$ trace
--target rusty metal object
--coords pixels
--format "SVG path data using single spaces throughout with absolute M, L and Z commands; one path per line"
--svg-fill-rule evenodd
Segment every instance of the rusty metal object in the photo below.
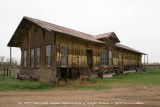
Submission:
M 30 78 L 30 76 L 24 75 L 22 75 L 18 74 L 17 77 L 17 79 L 22 80 L 29 80 Z
M 35 75 L 30 75 L 29 78 L 29 80 L 34 81 L 39 81 L 39 76 Z

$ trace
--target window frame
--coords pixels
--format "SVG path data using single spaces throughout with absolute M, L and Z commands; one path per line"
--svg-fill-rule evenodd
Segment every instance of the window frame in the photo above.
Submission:
M 45 60 L 46 64 L 46 67 L 50 67 L 51 65 L 51 45 L 49 44 L 50 45 L 46 45 L 46 62 Z
M 68 65 L 68 46 L 61 46 L 61 67 L 67 67 Z M 63 51 L 63 49 L 64 49 L 64 50 Z
M 113 65 L 113 51 L 109 50 L 111 51 L 108 51 L 109 59 L 109 64 L 107 65 Z
M 31 49 L 31 56 L 30 61 L 31 67 L 34 67 L 34 60 L 35 60 L 34 56 L 35 54 L 34 49 L 35 48 Z
M 36 66 L 39 67 L 40 65 L 41 52 L 40 51 L 41 51 L 40 47 L 37 47 L 36 50 Z M 39 52 L 38 51 L 39 48 Z
M 27 50 L 24 50 L 23 53 L 23 67 L 27 67 Z
M 122 54 L 119 53 L 118 56 L 118 58 L 122 58 Z
M 104 50 L 100 51 L 100 62 L 101 66 L 107 66 L 107 50 Z

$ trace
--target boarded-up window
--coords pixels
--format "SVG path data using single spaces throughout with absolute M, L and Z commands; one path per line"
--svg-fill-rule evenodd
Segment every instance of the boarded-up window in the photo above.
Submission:
M 27 51 L 25 49 L 23 57 L 23 66 L 26 67 L 27 63 Z
M 108 65 L 107 64 L 107 51 L 105 50 L 103 51 L 101 51 L 100 54 L 100 61 L 102 66 Z
M 112 51 L 109 51 L 109 65 L 112 65 L 113 63 Z
M 61 66 L 66 67 L 67 66 L 67 62 L 68 52 L 68 47 L 66 46 L 61 46 Z
M 46 66 L 48 66 L 48 68 L 51 64 L 51 45 L 47 45 L 46 48 Z
M 31 67 L 34 67 L 34 49 L 31 49 Z
M 36 55 L 37 53 L 36 58 L 36 65 L 39 66 L 40 64 L 40 48 L 37 48 L 36 51 Z

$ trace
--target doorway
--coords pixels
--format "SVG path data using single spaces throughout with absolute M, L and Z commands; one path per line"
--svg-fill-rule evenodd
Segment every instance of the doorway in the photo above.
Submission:
M 90 70 L 93 66 L 92 54 L 92 50 L 87 50 L 87 63 Z
M 122 72 L 123 68 L 123 55 L 122 54 L 118 54 L 118 62 L 119 70 L 121 70 Z

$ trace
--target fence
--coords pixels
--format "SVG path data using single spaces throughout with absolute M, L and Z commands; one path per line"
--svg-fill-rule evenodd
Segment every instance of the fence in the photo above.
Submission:
M 145 68 L 148 69 L 160 69 L 160 65 L 145 65 Z
M 18 73 L 19 75 L 20 70 L 18 69 L 12 69 L 6 68 L 2 71 L 1 69 L 0 74 L 0 76 L 8 76 L 12 77 L 17 78 Z

